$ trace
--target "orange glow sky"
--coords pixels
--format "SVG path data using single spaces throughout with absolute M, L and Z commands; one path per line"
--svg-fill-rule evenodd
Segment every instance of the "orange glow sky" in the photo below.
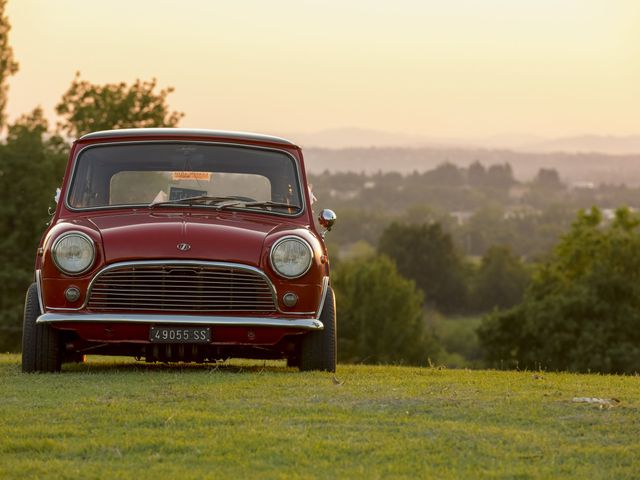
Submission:
M 98 83 L 157 78 L 161 86 L 173 86 L 177 89 L 168 99 L 173 108 L 187 113 L 180 126 L 260 131 L 269 133 L 304 132 L 348 126 L 444 137 L 473 137 L 512 132 L 558 137 L 584 133 L 627 135 L 640 133 L 640 0 L 450 0 L 338 1 L 262 0 L 228 2 L 204 0 L 9 0 L 7 11 L 12 25 L 10 40 L 21 69 L 11 80 L 8 111 L 10 120 L 40 104 L 53 120 L 53 108 L 79 69 L 85 79 Z

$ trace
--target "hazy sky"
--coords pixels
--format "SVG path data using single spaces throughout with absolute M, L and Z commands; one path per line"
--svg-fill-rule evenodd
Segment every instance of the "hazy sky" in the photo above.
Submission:
M 175 0 L 9 0 L 7 12 L 13 27 L 10 38 L 21 70 L 10 82 L 9 114 L 11 119 L 41 104 L 52 119 L 54 106 L 79 69 L 83 78 L 97 83 L 157 78 L 161 86 L 174 86 L 177 90 L 168 98 L 172 107 L 186 113 L 181 126 L 261 131 L 271 133 L 302 132 L 349 126 L 442 137 L 471 137 L 514 132 L 550 136 L 586 133 L 626 135 L 640 133 L 640 0 L 397 0 L 251 1 Z

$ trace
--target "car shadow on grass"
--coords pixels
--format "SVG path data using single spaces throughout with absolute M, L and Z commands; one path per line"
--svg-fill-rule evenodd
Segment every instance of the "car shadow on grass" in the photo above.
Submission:
M 270 360 L 266 361 L 237 359 L 232 359 L 210 363 L 173 363 L 153 362 L 149 363 L 142 360 L 133 359 L 129 361 L 122 359 L 114 360 L 108 357 L 89 357 L 85 363 L 76 363 L 64 364 L 62 368 L 62 374 L 69 373 L 108 373 L 131 372 L 171 372 L 175 373 L 186 372 L 225 373 L 233 374 L 250 373 L 286 373 L 297 372 L 296 368 L 287 368 L 285 360 Z

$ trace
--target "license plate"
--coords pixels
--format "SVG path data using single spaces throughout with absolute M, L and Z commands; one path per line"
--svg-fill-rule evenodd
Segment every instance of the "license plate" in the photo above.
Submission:
M 157 327 L 151 326 L 149 334 L 149 340 L 153 343 L 209 343 L 211 340 L 211 329 L 208 327 Z

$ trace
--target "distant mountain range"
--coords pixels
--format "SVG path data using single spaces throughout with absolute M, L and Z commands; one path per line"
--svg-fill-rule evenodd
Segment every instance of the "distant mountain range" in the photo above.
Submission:
M 379 147 L 406 147 L 411 148 L 434 147 L 438 148 L 447 147 L 477 149 L 505 149 L 533 153 L 552 153 L 556 152 L 575 153 L 601 153 L 615 155 L 640 154 L 640 135 L 620 136 L 589 135 L 555 138 L 548 138 L 519 134 L 507 134 L 475 139 L 462 139 L 421 136 L 368 129 L 347 127 L 330 129 L 309 133 L 291 133 L 284 136 L 305 147 L 329 148 L 333 149 Z
M 530 146 L 532 151 L 547 152 L 561 151 L 566 152 L 594 152 L 618 155 L 635 154 L 640 153 L 640 135 L 624 136 L 610 136 L 588 135 L 581 135 L 583 136 L 567 137 L 544 141 Z

